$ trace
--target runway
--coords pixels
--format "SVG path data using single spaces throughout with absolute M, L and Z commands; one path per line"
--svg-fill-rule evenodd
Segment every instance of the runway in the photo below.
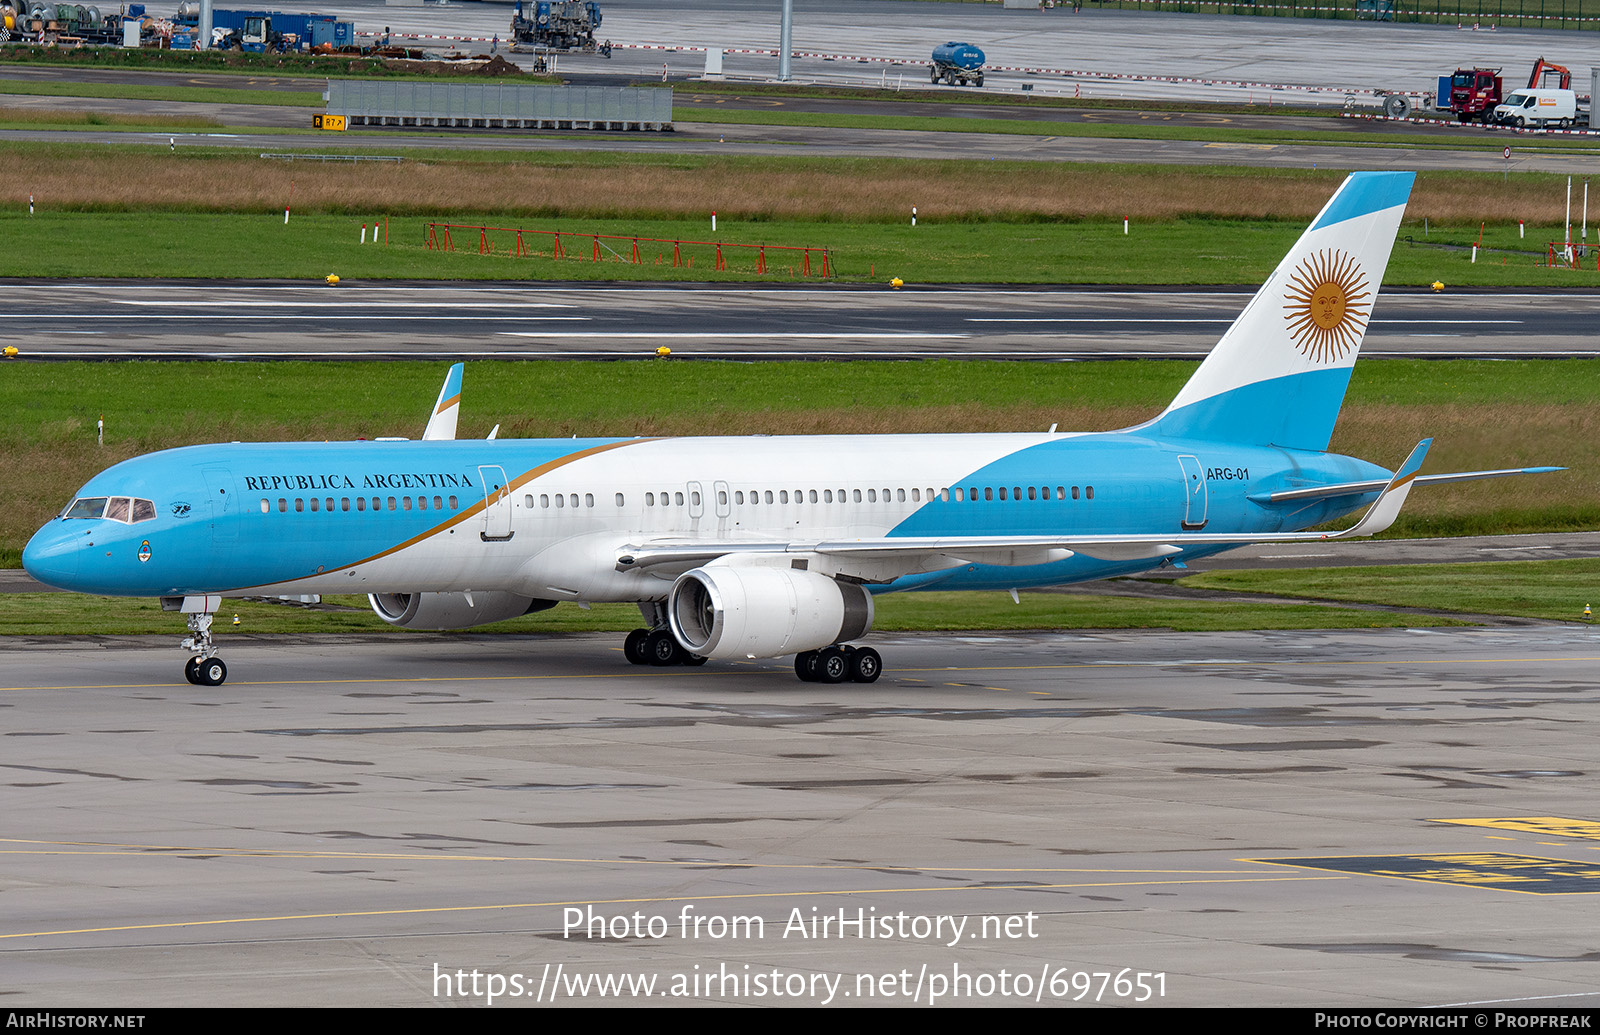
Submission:
M 1520 629 L 1231 634 L 1115 633 L 873 637 L 889 668 L 877 685 L 830 688 L 796 682 L 784 661 L 656 671 L 626 666 L 610 637 L 224 637 L 234 680 L 213 691 L 174 682 L 180 652 L 152 639 L 40 640 L 4 644 L 6 738 L 0 982 L 12 1009 L 51 1004 L 381 1006 L 507 1003 L 805 1004 L 848 1003 L 1269 1005 L 1593 1007 L 1600 1004 L 1588 896 L 1600 889 L 1592 777 L 1600 757 L 1588 720 L 1600 647 L 1594 630 L 1543 626 Z M 601 991 L 598 978 L 657 984 Z
M 994 358 L 1050 360 L 1145 357 L 1201 358 L 1251 297 L 1237 289 L 1161 290 L 958 287 L 892 291 L 879 286 L 652 286 L 596 284 L 343 283 L 335 290 L 322 285 L 85 281 L 6 284 L 9 313 L 0 327 L 0 342 L 34 359 L 477 358 L 626 358 L 646 356 L 665 345 L 679 358 L 719 359 Z M 1368 356 L 1543 358 L 1600 355 L 1592 329 L 1600 315 L 1600 295 L 1511 292 L 1413 293 L 1385 291 L 1363 348 Z

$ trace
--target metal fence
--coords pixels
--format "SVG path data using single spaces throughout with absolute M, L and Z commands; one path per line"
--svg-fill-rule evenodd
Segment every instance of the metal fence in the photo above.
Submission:
M 1494 28 L 1600 30 L 1600 0 L 1086 0 L 1097 9 L 1160 11 L 1180 13 L 1249 15 L 1353 20 L 1357 19 Z M 1056 8 L 1067 6 L 1067 0 L 1056 0 Z
M 629 130 L 672 131 L 672 88 L 578 86 L 508 85 L 493 83 L 439 83 L 420 81 L 383 81 L 329 80 L 326 113 L 345 116 L 350 126 Z

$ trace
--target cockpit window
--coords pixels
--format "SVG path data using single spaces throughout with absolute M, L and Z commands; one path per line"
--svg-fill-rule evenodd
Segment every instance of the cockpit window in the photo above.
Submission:
M 62 517 L 67 519 L 80 518 L 99 518 L 103 516 L 108 501 L 106 497 L 78 498 L 63 512 Z
M 153 502 L 149 500 L 124 497 L 85 497 L 74 500 L 60 515 L 63 519 L 100 518 L 128 523 L 134 523 L 154 519 L 156 515 Z

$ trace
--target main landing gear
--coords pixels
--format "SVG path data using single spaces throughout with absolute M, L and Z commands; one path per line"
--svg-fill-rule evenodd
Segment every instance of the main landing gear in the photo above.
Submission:
M 624 644 L 624 654 L 630 663 L 639 665 L 668 666 L 678 665 L 693 666 L 704 665 L 709 659 L 683 649 L 667 628 L 650 629 L 640 628 L 629 633 Z
M 881 657 L 875 649 L 848 645 L 835 645 L 823 649 L 801 652 L 795 656 L 794 666 L 796 674 L 802 681 L 833 684 L 849 681 L 859 683 L 874 683 L 881 675 Z M 638 628 L 629 633 L 624 644 L 624 655 L 630 663 L 638 665 L 669 666 L 677 665 L 698 666 L 707 663 L 708 658 L 686 651 L 666 628 L 653 629 Z
M 836 684 L 849 680 L 858 683 L 873 683 L 881 675 L 881 657 L 874 649 L 843 645 L 836 645 L 817 650 L 802 652 L 796 655 L 794 663 L 796 675 L 803 681 Z

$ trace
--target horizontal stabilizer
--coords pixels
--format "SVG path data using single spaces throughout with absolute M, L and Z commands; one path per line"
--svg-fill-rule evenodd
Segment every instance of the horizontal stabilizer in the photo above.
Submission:
M 1253 503 L 1274 504 L 1365 494 L 1383 489 L 1388 483 L 1381 479 L 1293 489 L 1277 492 L 1253 494 L 1248 497 Z M 1471 481 L 1527 474 L 1550 473 L 1568 470 L 1564 467 L 1543 466 L 1514 469 L 1438 474 L 1415 477 L 1414 484 L 1419 486 Z

